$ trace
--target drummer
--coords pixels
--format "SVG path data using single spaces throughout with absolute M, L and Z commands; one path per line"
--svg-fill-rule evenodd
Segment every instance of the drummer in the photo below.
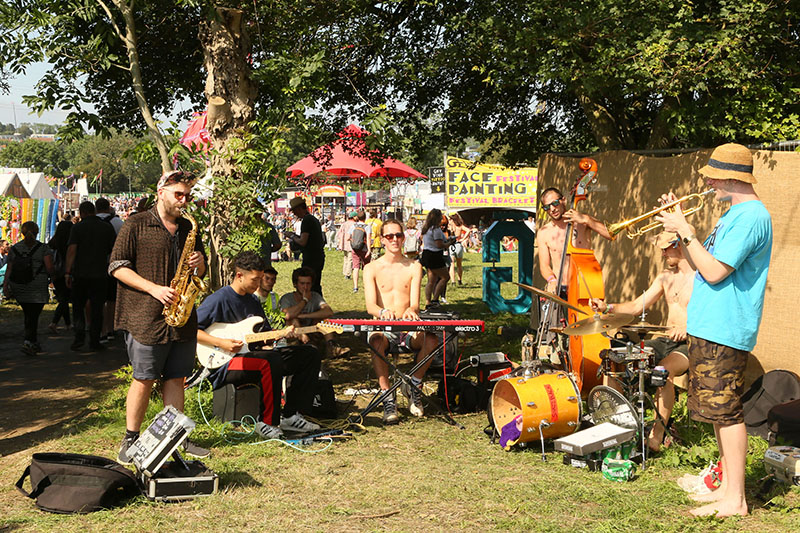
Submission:
M 597 312 L 636 314 L 643 308 L 649 308 L 663 296 L 667 299 L 668 311 L 667 324 L 670 328 L 665 335 L 644 341 L 646 346 L 652 347 L 655 353 L 655 362 L 668 370 L 669 374 L 666 385 L 657 389 L 655 398 L 658 411 L 663 420 L 669 420 L 675 400 L 674 377 L 684 374 L 688 368 L 688 352 L 686 327 L 687 315 L 687 307 L 691 296 L 695 272 L 684 256 L 676 233 L 662 232 L 655 240 L 654 244 L 661 250 L 666 266 L 644 293 L 633 301 L 613 304 L 597 299 L 591 299 L 590 306 Z M 656 423 L 648 438 L 648 447 L 658 452 L 664 439 L 665 429 L 662 423 Z

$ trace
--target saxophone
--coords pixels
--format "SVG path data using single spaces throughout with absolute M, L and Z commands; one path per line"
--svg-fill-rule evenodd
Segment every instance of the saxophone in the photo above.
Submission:
M 193 272 L 188 263 L 189 257 L 194 251 L 197 229 L 197 224 L 194 218 L 184 210 L 181 215 L 191 223 L 192 228 L 186 239 L 179 262 L 178 268 L 170 284 L 170 288 L 177 290 L 177 299 L 171 304 L 165 306 L 162 313 L 167 324 L 174 327 L 180 327 L 186 324 L 199 294 L 208 291 L 208 284 Z

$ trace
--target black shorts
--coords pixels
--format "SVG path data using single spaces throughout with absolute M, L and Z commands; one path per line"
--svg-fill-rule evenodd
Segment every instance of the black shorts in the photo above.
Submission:
M 680 353 L 688 359 L 688 345 L 687 341 L 675 341 L 667 337 L 658 337 L 644 341 L 645 347 L 652 347 L 655 355 L 655 363 L 658 364 L 667 356 L 671 353 L 676 352 Z
M 439 251 L 423 250 L 420 262 L 424 267 L 431 269 L 439 269 L 444 268 L 447 266 L 446 262 L 444 258 L 444 254 L 443 250 Z

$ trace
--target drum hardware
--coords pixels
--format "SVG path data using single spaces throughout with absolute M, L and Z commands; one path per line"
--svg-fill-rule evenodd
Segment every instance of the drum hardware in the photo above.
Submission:
M 528 291 L 538 295 L 558 304 L 585 315 L 589 315 L 586 311 L 574 306 L 555 294 L 532 286 L 515 282 L 510 282 Z
M 636 405 L 635 411 L 638 416 L 637 424 L 641 437 L 642 471 L 646 468 L 647 447 L 646 443 L 645 420 L 646 409 L 644 400 L 648 400 L 654 407 L 657 423 L 660 416 L 655 408 L 655 403 L 646 390 L 646 379 L 648 375 L 653 386 L 664 386 L 669 372 L 663 367 L 653 367 L 654 350 L 650 347 L 639 347 L 629 341 L 624 348 L 613 348 L 609 351 L 607 360 L 617 363 L 626 363 L 626 369 L 624 373 L 614 372 L 609 369 L 609 365 L 603 365 L 600 370 L 620 382 Z M 621 381 L 619 373 L 629 377 L 633 374 L 637 375 L 637 389 L 633 390 L 632 383 Z
M 635 315 L 616 313 L 607 313 L 603 314 L 596 314 L 590 317 L 571 324 L 564 328 L 564 333 L 571 336 L 576 335 L 581 336 L 607 332 L 618 328 L 633 321 Z

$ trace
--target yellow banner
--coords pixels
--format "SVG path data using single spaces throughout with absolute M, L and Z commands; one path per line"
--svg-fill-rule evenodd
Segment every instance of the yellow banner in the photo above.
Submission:
M 524 167 L 513 169 L 497 165 L 483 164 L 477 165 L 468 160 L 451 157 L 445 157 L 445 175 L 446 207 L 452 209 L 483 208 L 514 208 L 535 211 L 537 202 L 537 191 L 538 173 L 536 168 Z

